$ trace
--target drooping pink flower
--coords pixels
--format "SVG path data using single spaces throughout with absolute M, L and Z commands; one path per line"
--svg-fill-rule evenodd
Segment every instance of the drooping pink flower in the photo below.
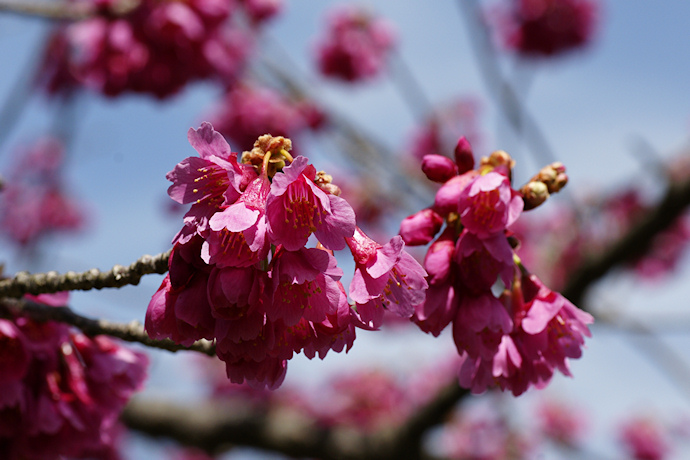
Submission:
M 643 418 L 637 418 L 624 422 L 620 429 L 620 439 L 629 455 L 636 460 L 662 460 L 668 457 L 670 450 L 669 443 L 660 426 L 652 420 Z
M 187 157 L 165 176 L 173 183 L 167 191 L 171 198 L 181 204 L 193 203 L 192 207 L 185 216 L 185 228 L 175 237 L 174 242 L 186 242 L 196 233 L 204 236 L 209 228 L 208 219 L 222 207 L 236 202 L 248 184 L 256 178 L 256 174 L 250 166 L 237 163 L 237 153 L 232 152 L 229 146 L 220 133 L 214 130 L 210 123 L 204 122 L 198 130 L 190 129 L 188 133 L 188 140 L 198 153 L 200 157 Z
M 267 176 L 263 174 L 249 184 L 238 200 L 225 209 L 214 214 L 209 221 L 211 231 L 202 251 L 209 253 L 207 262 L 219 267 L 230 266 L 249 266 L 265 258 L 270 247 L 267 238 L 267 223 L 265 214 L 266 202 L 270 187 Z
M 327 251 L 320 249 L 302 249 L 298 251 L 277 251 L 273 259 L 272 277 L 274 284 L 273 303 L 266 306 L 266 314 L 271 321 L 282 320 L 286 326 L 293 326 L 302 318 L 311 322 L 316 323 L 324 321 L 328 315 L 336 313 L 340 300 L 340 291 L 337 282 L 342 275 L 342 270 L 338 268 L 336 259 Z
M 480 238 L 466 229 L 460 234 L 457 242 L 455 254 L 455 260 L 458 265 L 459 280 L 465 285 L 467 293 L 479 293 L 489 291 L 499 278 L 507 287 L 511 283 L 514 275 L 515 267 L 512 249 L 504 235 L 498 234 L 485 238 Z
M 458 210 L 462 224 L 472 233 L 481 238 L 487 237 L 498 232 L 502 232 L 518 218 L 523 209 L 523 202 L 518 193 L 511 188 L 507 177 L 495 172 L 488 172 L 487 174 L 478 176 L 470 183 L 465 186 L 459 198 Z
M 525 56 L 551 56 L 584 47 L 592 38 L 598 13 L 598 3 L 593 0 L 513 0 L 512 11 L 508 12 L 504 21 L 504 39 L 508 47 Z
M 314 182 L 316 171 L 306 157 L 298 156 L 293 162 L 274 177 L 266 208 L 266 213 L 269 225 L 269 235 L 273 244 L 282 244 L 287 250 L 295 251 L 305 246 L 310 235 L 314 233 L 323 246 L 328 249 L 337 250 L 345 247 L 345 238 L 353 236 L 355 229 L 355 220 L 354 211 L 344 199 L 324 192 Z
M 417 261 L 404 250 L 404 243 L 399 235 L 394 237 L 386 244 L 382 246 L 371 239 L 360 229 L 356 228 L 354 236 L 346 240 L 356 264 L 355 272 L 350 287 L 350 296 L 357 305 L 358 312 L 364 321 L 378 328 L 381 324 L 384 308 L 406 319 L 412 315 L 416 306 L 424 301 L 424 292 L 428 286 L 425 271 Z
M 395 43 L 395 35 L 391 25 L 384 20 L 373 17 L 366 12 L 356 7 L 349 6 L 333 11 L 327 21 L 327 31 L 325 37 L 320 38 L 317 48 L 317 62 L 319 70 L 324 76 L 338 79 L 343 81 L 354 82 L 372 78 L 380 74 L 384 69 L 387 56 Z

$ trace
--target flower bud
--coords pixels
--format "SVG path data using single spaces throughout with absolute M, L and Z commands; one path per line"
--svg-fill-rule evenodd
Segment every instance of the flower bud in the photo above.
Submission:
M 435 154 L 426 154 L 423 158 L 421 167 L 428 179 L 435 182 L 444 183 L 448 181 L 451 178 L 457 175 L 458 171 L 456 164 L 450 158 Z
M 533 209 L 544 203 L 549 196 L 549 191 L 547 187 L 543 182 L 535 181 L 530 181 L 520 189 L 522 194 L 524 203 L 524 210 L 528 210 Z
M 459 174 L 462 174 L 474 168 L 474 162 L 475 164 L 472 148 L 469 142 L 464 135 L 458 141 L 454 151 L 456 165 L 457 165 Z
M 402 221 L 399 233 L 406 244 L 411 246 L 418 245 L 424 245 L 430 242 L 440 230 L 443 223 L 443 218 L 431 209 L 427 208 L 407 217 Z

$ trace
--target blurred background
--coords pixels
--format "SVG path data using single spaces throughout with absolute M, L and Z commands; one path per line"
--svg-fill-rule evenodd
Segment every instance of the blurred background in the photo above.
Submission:
M 663 195 L 670 176 L 687 174 L 690 118 L 690 58 L 686 45 L 690 6 L 681 2 L 595 1 L 596 12 L 582 44 L 549 54 L 525 51 L 505 36 L 512 1 L 482 2 L 479 14 L 475 2 L 359 1 L 372 17 L 385 19 L 394 44 L 379 72 L 363 81 L 351 82 L 321 76 L 315 58 L 328 26 L 327 18 L 342 2 L 291 1 L 252 32 L 251 58 L 240 73 L 242 84 L 269 87 L 292 102 L 309 102 L 326 118 L 325 127 L 286 127 L 296 149 L 333 176 L 357 211 L 366 216 L 362 225 L 384 242 L 398 232 L 400 219 L 432 203 L 435 190 L 418 172 L 421 137 L 433 116 L 440 126 L 441 154 L 450 156 L 460 134 L 470 138 L 477 158 L 501 148 L 516 160 L 513 182 L 516 189 L 548 162 L 562 161 L 570 179 L 565 191 L 531 213 L 527 232 L 542 228 L 547 236 L 537 236 L 534 271 L 545 280 L 569 269 L 572 257 L 561 257 L 572 212 L 597 242 L 579 248 L 597 252 L 628 227 L 604 213 L 633 189 L 641 216 Z M 64 163 L 59 167 L 64 192 L 77 201 L 82 218 L 79 230 L 51 233 L 21 245 L 7 231 L 0 253 L 5 273 L 104 269 L 168 250 L 186 211 L 168 199 L 166 173 L 185 157 L 197 154 L 186 141 L 187 130 L 207 120 L 240 123 L 222 112 L 229 103 L 224 86 L 207 79 L 192 81 L 166 97 L 126 92 L 108 97 L 95 88 L 49 93 L 37 83 L 48 39 L 60 23 L 54 19 L 5 11 L 0 13 L 0 110 L 0 174 L 9 178 L 19 155 L 45 136 L 55 135 L 64 140 Z M 533 389 L 518 398 L 495 394 L 466 398 L 461 410 L 505 415 L 513 431 L 535 446 L 528 458 L 632 458 L 621 445 L 621 425 L 642 418 L 658 429 L 669 448 L 664 458 L 687 459 L 690 424 L 689 335 L 690 262 L 681 236 L 662 268 L 616 267 L 590 288 L 580 304 L 597 317 L 582 359 L 570 363 L 574 379 L 557 375 L 546 390 Z M 412 326 L 394 324 L 377 333 L 360 331 L 352 351 L 309 361 L 301 355 L 291 360 L 284 388 L 320 392 L 333 378 L 360 370 L 379 370 L 407 382 L 457 354 L 449 332 L 435 339 Z M 190 354 L 147 351 L 152 359 L 149 381 L 141 398 L 153 395 L 187 403 L 207 398 L 212 391 L 207 366 Z M 71 306 L 81 314 L 123 322 L 143 319 L 149 300 L 163 277 L 149 274 L 138 286 L 71 294 Z M 541 409 L 548 401 L 567 405 L 570 416 L 581 412 L 584 422 L 577 450 L 534 440 Z M 124 458 L 171 458 L 173 445 L 134 434 L 126 436 Z M 265 454 L 236 448 L 221 458 L 265 458 Z M 240 152 L 251 148 L 240 137 L 226 134 L 233 150 Z M 346 282 L 354 268 L 341 258 Z M 443 431 L 436 432 L 429 442 L 442 444 Z M 362 137 L 369 150 L 354 141 Z

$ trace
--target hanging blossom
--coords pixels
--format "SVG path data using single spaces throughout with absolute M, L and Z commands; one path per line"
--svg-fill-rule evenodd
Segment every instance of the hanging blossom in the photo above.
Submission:
M 9 319 L 0 319 L 0 457 L 9 460 L 57 458 L 93 458 L 116 459 L 119 434 L 123 429 L 118 420 L 120 413 L 133 393 L 141 389 L 146 376 L 148 360 L 144 354 L 127 349 L 105 336 L 88 337 L 58 322 L 36 322 L 27 317 L 17 316 Z M 27 300 L 54 306 L 66 304 L 67 294 L 63 293 L 53 295 L 27 296 Z
M 83 207 L 67 194 L 62 179 L 62 165 L 64 161 L 64 147 L 61 141 L 55 138 L 46 137 L 39 140 L 28 148 L 17 150 L 17 157 L 8 174 L 0 192 L 0 230 L 13 242 L 24 247 L 31 246 L 50 234 L 75 232 L 83 228 L 85 221 Z
M 524 56 L 530 57 L 553 56 L 583 47 L 591 41 L 598 15 L 599 5 L 596 0 L 511 0 L 511 6 L 504 11 L 499 11 L 497 20 L 502 38 L 509 48 Z
M 662 460 L 668 458 L 671 452 L 670 442 L 667 435 L 659 422 L 648 418 L 641 417 L 637 417 L 623 422 L 619 429 L 619 438 L 621 443 L 631 458 L 637 460 Z
M 251 46 L 250 36 L 229 24 L 235 8 L 234 3 L 226 0 L 191 0 L 183 2 L 170 0 L 141 0 L 131 10 L 123 11 L 120 0 L 94 0 L 95 15 L 85 20 L 59 26 L 48 43 L 40 73 L 41 80 L 50 93 L 63 93 L 78 87 L 85 87 L 109 96 L 116 96 L 126 92 L 148 93 L 162 99 L 176 93 L 191 81 L 213 77 L 230 84 L 243 67 Z
M 324 76 L 350 82 L 360 81 L 376 77 L 384 70 L 386 58 L 395 44 L 395 34 L 391 25 L 385 20 L 373 17 L 366 11 L 354 6 L 346 6 L 333 11 L 327 21 L 327 31 L 324 37 L 320 38 L 316 48 L 316 57 L 319 70 Z
M 403 250 L 404 244 L 399 236 L 384 245 L 377 244 L 357 228 L 353 211 L 329 175 L 317 171 L 307 158 L 290 154 L 291 140 L 281 137 L 261 136 L 239 161 L 221 135 L 207 122 L 197 130 L 190 129 L 187 137 L 200 156 L 184 159 L 167 176 L 173 183 L 169 190 L 170 197 L 182 204 L 192 203 L 181 231 L 174 239 L 168 274 L 151 300 L 146 315 L 146 330 L 153 339 L 169 338 L 186 346 L 200 339 L 215 340 L 217 356 L 225 362 L 228 378 L 235 383 L 247 382 L 260 387 L 277 388 L 284 379 L 288 360 L 301 351 L 310 359 L 317 355 L 323 359 L 330 350 L 338 352 L 351 347 L 355 338 L 355 327 L 374 329 L 380 324 L 374 311 L 385 308 L 401 316 L 411 317 L 417 304 L 423 301 L 426 271 Z M 356 262 L 355 281 L 349 290 L 357 310 L 348 303 L 347 292 L 339 279 L 344 275 L 332 253 L 348 246 Z M 313 240 L 319 241 L 314 247 L 306 247 Z
M 594 321 L 590 315 L 578 309 L 562 296 L 546 287 L 536 276 L 529 273 L 515 254 L 507 228 L 516 222 L 523 210 L 535 207 L 566 184 L 567 177 L 561 164 L 546 166 L 518 192 L 509 183 L 514 162 L 506 152 L 496 151 L 481 160 L 479 167 L 475 169 L 471 146 L 465 138 L 461 138 L 455 150 L 455 161 L 433 154 L 423 157 L 422 169 L 430 180 L 443 184 L 437 192 L 434 205 L 407 218 L 401 224 L 400 234 L 406 243 L 420 245 L 431 243 L 424 261 L 428 284 L 425 301 L 416 306 L 413 319 L 422 330 L 437 336 L 451 323 L 454 341 L 461 358 L 458 377 L 461 385 L 477 393 L 496 386 L 519 395 L 531 386 L 544 387 L 557 369 L 569 376 L 568 358 L 580 358 L 585 336 L 590 335 L 587 325 Z M 496 297 L 495 291 L 502 288 L 504 293 Z

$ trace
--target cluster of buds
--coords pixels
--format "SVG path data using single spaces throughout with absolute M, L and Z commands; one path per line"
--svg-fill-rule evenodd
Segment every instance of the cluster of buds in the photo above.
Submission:
M 530 210 L 535 208 L 545 202 L 551 194 L 559 192 L 567 184 L 568 178 L 565 172 L 565 168 L 561 162 L 555 162 L 543 168 L 520 189 L 524 202 L 524 210 Z
M 174 239 L 168 274 L 150 302 L 146 317 L 146 330 L 152 338 L 168 338 L 186 346 L 201 338 L 215 340 L 217 356 L 226 363 L 227 376 L 235 383 L 246 382 L 275 389 L 283 381 L 289 358 L 302 351 L 310 358 L 351 347 L 355 338 L 355 326 L 373 330 L 379 326 L 384 308 L 409 318 L 424 298 L 426 271 L 403 249 L 404 243 L 399 235 L 383 246 L 369 238 L 356 225 L 354 212 L 346 200 L 332 193 L 338 191 L 326 173 L 320 173 L 302 156 L 292 157 L 290 139 L 265 135 L 256 141 L 252 150 L 244 153 L 240 162 L 224 139 L 208 122 L 196 130 L 190 129 L 187 137 L 200 156 L 183 159 L 167 177 L 173 183 L 168 191 L 172 198 L 182 204 L 193 203 L 184 220 L 184 226 Z M 349 247 L 355 261 L 355 271 L 349 292 L 357 310 L 350 307 L 333 251 Z M 319 241 L 314 247 L 305 247 L 311 238 Z
M 63 324 L 51 322 L 39 323 L 21 315 L 10 319 L 0 319 L 0 457 L 4 459 L 86 458 L 116 458 L 116 441 L 122 428 L 117 421 L 120 413 L 132 394 L 141 388 L 145 379 L 148 360 L 144 354 L 122 347 L 105 336 L 87 337 Z M 27 296 L 27 300 L 55 306 L 64 305 L 68 296 L 64 293 L 55 295 Z
M 334 11 L 329 19 L 327 34 L 319 43 L 317 49 L 318 68 L 324 76 L 351 82 L 360 81 L 373 78 L 381 73 L 385 66 L 385 60 L 395 41 L 395 35 L 390 24 L 384 20 L 373 17 L 367 12 L 357 7 L 348 6 Z
M 400 232 L 405 242 L 411 245 L 423 245 L 431 242 L 424 263 L 428 276 L 429 287 L 425 301 L 416 307 L 414 320 L 423 331 L 437 335 L 452 322 L 454 340 L 462 361 L 459 373 L 460 385 L 480 393 L 489 387 L 498 386 L 519 395 L 531 385 L 543 387 L 557 369 L 569 376 L 567 358 L 579 358 L 585 337 L 590 335 L 587 325 L 594 321 L 590 315 L 578 309 L 562 296 L 544 286 L 538 278 L 527 271 L 514 252 L 508 228 L 514 224 L 523 211 L 525 202 L 521 193 L 511 187 L 510 179 L 514 161 L 506 152 L 497 151 L 482 159 L 476 170 L 471 145 L 462 137 L 455 148 L 455 161 L 439 155 L 426 155 L 422 163 L 422 169 L 430 180 L 444 184 L 437 192 L 434 205 L 407 218 L 402 222 Z M 546 167 L 540 182 L 553 190 L 566 182 L 563 167 Z M 546 180 L 555 174 L 554 181 Z
M 112 96 L 127 92 L 149 93 L 161 99 L 177 92 L 190 81 L 212 77 L 231 83 L 242 68 L 251 44 L 248 35 L 228 25 L 236 3 L 225 0 L 192 0 L 186 1 L 160 0 L 139 0 L 125 12 L 121 11 L 121 0 L 93 0 L 96 15 L 85 20 L 60 26 L 51 38 L 41 71 L 41 77 L 50 92 L 62 92 L 81 86 Z M 250 5 L 267 2 L 246 1 L 239 4 L 249 9 L 250 16 L 254 14 Z M 260 17 L 266 15 L 257 10 Z

